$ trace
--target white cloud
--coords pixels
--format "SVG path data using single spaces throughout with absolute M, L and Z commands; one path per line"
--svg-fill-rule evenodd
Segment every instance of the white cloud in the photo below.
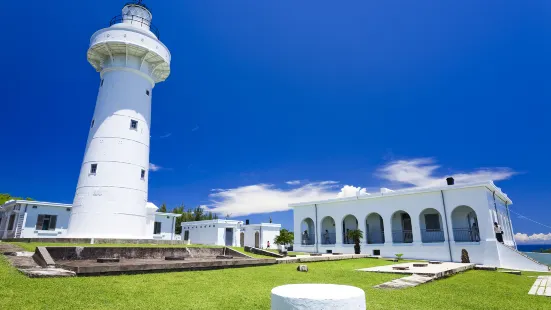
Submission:
M 283 189 L 267 184 L 259 184 L 239 187 L 231 189 L 219 189 L 213 190 L 209 197 L 212 202 L 209 206 L 209 210 L 221 214 L 232 214 L 232 216 L 239 216 L 284 211 L 289 210 L 288 204 L 294 203 L 323 200 L 368 194 L 366 188 L 350 185 L 338 186 L 339 182 L 333 181 L 327 181 L 302 184 L 300 180 L 290 180 L 285 184 L 297 186 L 289 189 Z M 446 185 L 445 176 L 434 175 L 440 166 L 435 164 L 432 158 L 417 158 L 417 159 L 392 161 L 377 171 L 377 175 L 381 178 L 403 186 L 425 187 Z M 509 178 L 516 173 L 508 168 L 496 168 L 492 169 L 481 169 L 468 173 L 458 173 L 452 175 L 458 184 L 470 182 L 493 180 L 497 181 Z
M 284 211 L 289 210 L 288 204 L 302 202 L 331 199 L 336 198 L 338 193 L 336 189 L 337 182 L 333 181 L 324 181 L 305 184 L 299 187 L 288 190 L 275 188 L 273 185 L 261 184 L 246 186 L 230 189 L 222 190 L 218 189 L 209 195 L 212 202 L 208 210 L 221 214 L 232 214 L 232 216 L 242 216 L 252 214 L 257 214 Z
M 156 165 L 152 163 L 149 164 L 149 169 L 151 172 L 155 172 L 160 170 L 163 169 L 161 166 Z
M 159 137 L 162 139 L 170 137 L 172 134 L 173 133 L 169 133 L 165 134 Z
M 516 233 L 515 236 L 515 240 L 519 243 L 536 244 L 543 243 L 541 244 L 548 243 L 551 241 L 551 233 L 545 234 L 542 233 L 529 235 L 524 233 Z
M 299 180 L 293 180 L 291 181 L 284 182 L 287 184 L 290 185 L 298 185 L 302 182 Z
M 398 160 L 390 162 L 377 171 L 376 175 L 381 178 L 397 183 L 416 186 L 414 187 L 429 187 L 446 185 L 445 177 L 450 176 L 454 177 L 456 184 L 487 181 L 491 180 L 496 181 L 508 179 L 517 173 L 509 168 L 482 168 L 472 172 L 466 173 L 459 173 L 443 176 L 445 175 L 435 176 L 436 171 L 441 167 L 431 158 L 418 158 L 409 160 Z
M 345 185 L 337 195 L 338 198 L 351 197 L 353 197 L 359 195 L 363 195 L 367 194 L 367 192 L 365 188 L 356 187 L 348 185 Z

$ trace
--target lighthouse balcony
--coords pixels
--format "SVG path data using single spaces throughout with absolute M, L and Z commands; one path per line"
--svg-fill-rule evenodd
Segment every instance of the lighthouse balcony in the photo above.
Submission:
M 160 40 L 160 33 L 157 27 L 154 26 L 149 18 L 145 18 L 137 15 L 118 15 L 113 17 L 110 22 L 110 26 L 123 23 L 132 25 L 138 27 L 143 28 L 150 31 Z

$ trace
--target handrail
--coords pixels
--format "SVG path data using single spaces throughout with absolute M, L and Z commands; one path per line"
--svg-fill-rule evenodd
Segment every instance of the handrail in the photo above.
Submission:
M 110 26 L 114 25 L 115 24 L 123 23 L 125 21 L 130 21 L 130 24 L 139 24 L 141 28 L 145 26 L 150 29 L 149 30 L 155 34 L 158 39 L 160 39 L 160 33 L 157 27 L 154 26 L 151 21 L 140 16 L 134 15 L 118 15 L 113 17 L 110 21 Z

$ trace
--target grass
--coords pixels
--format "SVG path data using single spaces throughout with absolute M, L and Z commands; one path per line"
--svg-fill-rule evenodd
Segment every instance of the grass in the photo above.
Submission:
M 113 276 L 42 279 L 29 279 L 10 266 L 4 257 L 0 257 L 0 302 L 5 309 L 221 309 L 270 309 L 270 289 L 280 285 L 296 283 L 327 283 L 353 285 L 366 291 L 368 309 L 549 309 L 551 302 L 548 298 L 526 294 L 535 280 L 534 273 L 524 273 L 520 276 L 484 271 L 470 271 L 417 287 L 403 290 L 374 290 L 373 286 L 399 277 L 399 275 L 358 272 L 354 269 L 390 264 L 386 260 L 360 259 L 330 262 L 308 263 L 309 273 L 296 272 L 296 264 L 284 264 L 250 268 Z
M 296 252 L 290 251 L 286 253 L 288 254 L 286 255 L 305 255 L 308 253 L 300 252 Z M 279 251 L 278 250 L 270 249 L 266 249 L 266 250 L 274 253 L 279 254 Z

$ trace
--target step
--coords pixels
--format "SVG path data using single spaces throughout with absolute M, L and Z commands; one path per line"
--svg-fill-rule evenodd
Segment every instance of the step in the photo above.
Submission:
M 501 270 L 498 272 L 503 273 L 515 275 L 520 275 L 522 274 L 521 271 L 517 270 Z

